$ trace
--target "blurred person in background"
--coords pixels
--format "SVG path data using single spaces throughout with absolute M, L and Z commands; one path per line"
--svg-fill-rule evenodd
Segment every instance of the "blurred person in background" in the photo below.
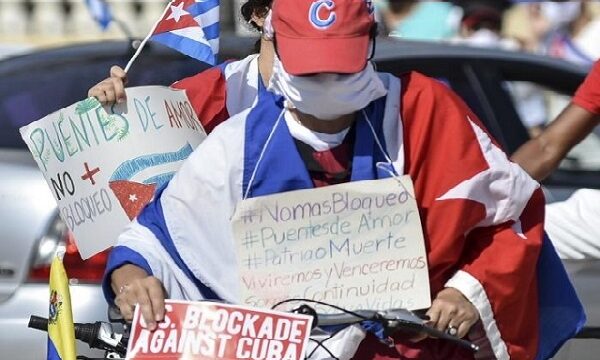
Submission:
M 418 2 L 418 0 L 408 0 L 404 1 L 392 0 L 375 0 L 374 3 L 376 10 L 376 18 L 378 22 L 380 36 L 381 35 L 389 36 L 400 23 L 403 20 L 410 14 L 415 6 Z
M 590 66 L 600 55 L 600 43 L 596 39 L 600 30 L 600 21 L 598 17 L 600 13 L 600 2 L 583 0 L 577 1 L 523 1 L 513 0 L 514 5 L 506 12 L 502 32 L 505 37 L 513 39 L 521 44 L 521 48 L 529 52 L 545 54 L 574 62 L 578 64 Z
M 453 37 L 457 32 L 461 14 L 460 8 L 456 6 L 450 1 L 427 1 L 405 0 L 377 0 L 374 2 L 386 35 L 412 40 L 435 41 L 447 40 Z
M 456 2 L 463 10 L 459 34 L 451 42 L 471 46 L 489 48 L 497 48 L 507 50 L 520 50 L 520 42 L 504 37 L 502 33 L 502 26 L 504 14 L 511 4 L 509 1 L 476 0 L 464 0 Z M 532 136 L 536 136 L 540 131 L 547 118 L 546 104 L 542 90 L 533 84 L 522 82 L 504 82 L 514 102 L 521 119 L 525 120 L 525 125 Z
M 571 1 L 561 2 L 545 1 L 540 5 L 542 14 L 548 22 L 549 26 L 549 32 L 544 44 L 544 52 L 550 56 L 560 58 L 584 66 L 591 66 L 595 60 L 600 57 L 600 46 L 598 40 L 598 35 L 600 35 L 600 24 L 594 20 L 595 15 L 591 8 L 593 4 L 589 1 Z
M 541 2 L 533 2 L 511 1 L 514 3 L 504 14 L 502 30 L 503 37 L 515 41 L 519 44 L 519 48 L 527 52 L 538 53 L 542 52 L 542 43 L 550 28 L 550 24 L 546 18 L 542 13 L 541 6 Z
M 510 4 L 508 1 L 476 0 L 463 0 L 456 3 L 462 8 L 462 17 L 460 23 L 460 28 L 456 37 L 452 40 L 455 42 L 472 46 L 508 49 L 512 50 L 518 48 L 518 44 L 514 41 L 504 38 L 501 32 L 503 18 L 503 14 Z
M 272 74 L 274 50 L 271 30 L 262 28 L 266 19 L 270 14 L 271 0 L 247 0 L 240 9 L 243 18 L 253 29 L 260 32 L 261 36 L 255 48 L 256 53 L 238 61 L 230 61 L 203 71 L 196 75 L 178 81 L 170 86 L 176 89 L 184 89 L 205 131 L 209 133 L 218 125 L 230 117 L 254 105 L 261 94 L 266 88 Z M 125 86 L 127 82 L 127 75 L 121 67 L 113 66 L 110 70 L 110 76 L 89 89 L 88 96 L 95 97 L 104 105 L 125 101 Z
M 600 43 L 596 40 L 600 33 L 600 23 L 594 18 L 600 8 L 600 4 L 590 1 L 548 1 L 534 2 L 514 1 L 516 4 L 506 12 L 503 25 L 503 35 L 517 42 L 522 50 L 556 57 L 588 68 L 600 55 Z M 535 89 L 536 95 L 530 94 L 534 88 L 527 83 L 512 82 L 510 86 L 515 88 L 512 94 L 520 114 L 532 137 L 538 136 L 544 129 L 569 103 L 570 99 L 564 96 Z M 533 104 L 527 105 L 528 101 L 521 100 L 531 97 Z
M 526 143 L 513 154 L 511 160 L 522 166 L 534 179 L 541 181 L 557 168 L 560 162 L 572 148 L 592 132 L 596 126 L 600 125 L 600 61 L 597 61 L 591 71 L 577 91 L 571 102 L 563 111 L 540 135 Z M 566 201 L 553 203 L 546 206 L 545 228 L 548 233 L 560 256 L 565 259 L 600 259 L 600 190 L 592 189 L 582 189 L 577 191 Z

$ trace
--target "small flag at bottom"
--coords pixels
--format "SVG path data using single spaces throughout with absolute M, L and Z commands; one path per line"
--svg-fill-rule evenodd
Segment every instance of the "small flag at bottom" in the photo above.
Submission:
M 71 305 L 68 278 L 61 259 L 57 255 L 51 264 L 49 284 L 50 292 L 48 326 L 48 341 L 47 360 L 76 360 L 76 354 L 74 326 Z

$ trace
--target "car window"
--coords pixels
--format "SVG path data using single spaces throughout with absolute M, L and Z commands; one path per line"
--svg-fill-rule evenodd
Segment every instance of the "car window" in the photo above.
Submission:
M 557 117 L 562 110 L 570 103 L 571 96 L 563 94 L 549 88 L 531 82 L 521 81 L 510 81 L 505 84 L 520 117 L 532 137 L 536 136 Z M 595 132 L 586 137 L 584 140 L 573 148 L 559 165 L 559 170 L 572 171 L 596 171 L 600 170 L 600 128 L 596 128 Z

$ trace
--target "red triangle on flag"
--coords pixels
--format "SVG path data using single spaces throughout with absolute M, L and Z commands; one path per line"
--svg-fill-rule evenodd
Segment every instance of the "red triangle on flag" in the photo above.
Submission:
M 176 1 L 168 5 L 168 9 L 164 16 L 158 24 L 153 33 L 154 34 L 158 34 L 180 29 L 192 27 L 199 27 L 199 25 L 189 13 L 185 9 L 196 2 L 193 0 L 183 0 L 181 1 Z
M 125 180 L 109 181 L 109 185 L 130 220 L 133 220 L 139 213 L 146 204 L 152 200 L 156 188 L 156 184 L 145 184 Z

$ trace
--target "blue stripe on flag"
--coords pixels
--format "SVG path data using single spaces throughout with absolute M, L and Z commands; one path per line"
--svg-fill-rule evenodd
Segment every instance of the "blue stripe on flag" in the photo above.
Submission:
M 190 13 L 194 18 L 198 15 L 206 13 L 214 9 L 215 8 L 219 7 L 219 0 L 207 0 L 209 1 L 205 1 L 197 2 L 185 8 L 186 11 Z
M 167 31 L 166 33 L 157 34 L 152 36 L 151 40 L 159 42 L 193 58 L 211 65 L 215 65 L 216 61 L 216 58 L 210 46 L 188 38 L 176 35 Z
M 211 25 L 202 28 L 204 32 L 206 40 L 210 40 L 217 39 L 219 38 L 220 29 L 220 25 L 218 22 Z
M 61 360 L 61 358 L 55 346 L 50 337 L 48 337 L 47 348 L 47 360 Z
M 159 174 L 155 176 L 149 178 L 143 181 L 145 185 L 146 184 L 156 184 L 156 188 L 160 188 L 164 186 L 172 179 L 176 172 L 169 172 L 167 173 Z
M 537 266 L 538 280 L 538 298 L 540 322 L 538 352 L 535 360 L 542 360 L 551 358 L 565 342 L 581 330 L 586 320 L 584 309 L 569 279 L 566 271 L 547 234 L 545 234 Z
M 138 216 L 137 220 L 139 224 L 149 229 L 155 236 L 176 264 L 196 286 L 205 299 L 214 300 L 220 300 L 220 298 L 211 288 L 207 286 L 198 279 L 182 259 L 171 237 L 164 217 L 164 213 L 162 209 L 161 198 L 164 187 L 156 191 L 155 199 L 146 206 Z
M 170 163 L 178 162 L 186 159 L 193 151 L 192 147 L 188 142 L 177 151 L 163 153 L 158 153 L 141 156 L 130 160 L 125 161 L 118 166 L 113 173 L 109 181 L 126 180 L 130 180 L 138 173 L 148 168 Z

